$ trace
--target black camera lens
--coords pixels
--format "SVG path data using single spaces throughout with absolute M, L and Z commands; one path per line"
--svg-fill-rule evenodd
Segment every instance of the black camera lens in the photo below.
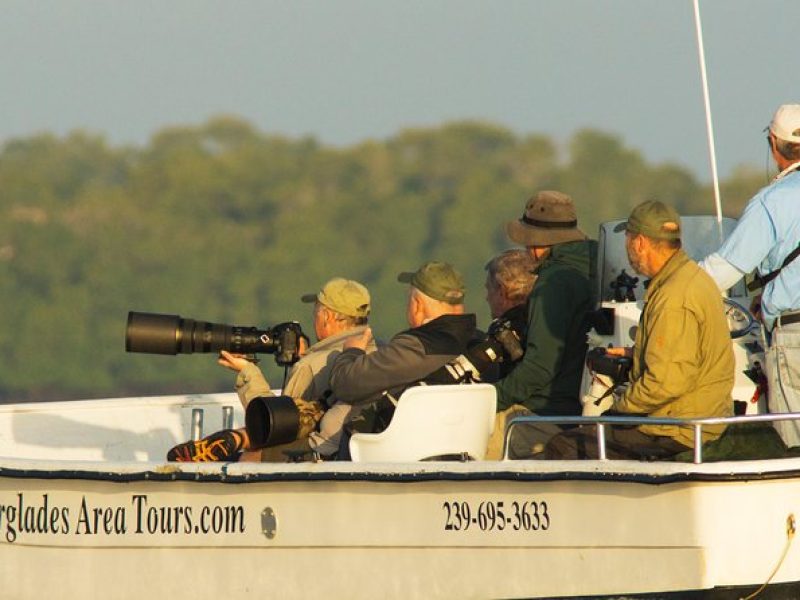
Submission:
M 180 317 L 176 315 L 169 315 L 145 313 L 129 312 L 126 330 L 125 345 L 126 351 L 159 354 L 175 354 L 179 353 L 178 333 L 180 329 L 181 321 Z
M 261 352 L 269 353 L 275 351 L 275 342 L 270 336 L 254 327 L 240 327 L 181 318 L 180 316 L 149 313 L 129 312 L 126 333 L 126 351 L 154 354 L 181 354 L 217 352 L 223 350 L 243 354 Z
M 241 327 L 182 318 L 177 315 L 135 312 L 131 311 L 128 316 L 125 340 L 126 351 L 131 352 L 168 355 L 217 352 L 224 350 L 239 354 L 249 354 L 264 353 L 274 354 L 276 362 L 282 366 L 294 364 L 299 358 L 299 338 L 304 337 L 299 324 L 295 322 L 286 322 L 268 330 L 262 330 L 255 327 Z

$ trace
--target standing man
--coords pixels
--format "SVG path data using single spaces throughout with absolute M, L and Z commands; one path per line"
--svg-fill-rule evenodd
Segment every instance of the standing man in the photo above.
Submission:
M 586 349 L 586 334 L 589 328 L 589 314 L 595 307 L 596 242 L 591 240 L 578 228 L 576 211 L 570 196 L 557 191 L 543 191 L 528 200 L 522 217 L 507 224 L 506 233 L 511 240 L 525 247 L 531 258 L 542 263 L 537 270 L 538 278 L 528 299 L 527 336 L 524 355 L 512 372 L 495 384 L 498 395 L 498 410 L 502 411 L 516 406 L 543 415 L 578 415 L 581 411 L 579 392 Z
M 628 386 L 619 397 L 609 395 L 597 409 L 595 415 L 610 409 L 620 413 L 677 418 L 723 417 L 732 415 L 733 403 L 731 396 L 735 366 L 728 326 L 721 298 L 714 281 L 681 250 L 679 214 L 672 208 L 658 201 L 648 201 L 636 207 L 627 221 L 617 227 L 626 230 L 626 248 L 630 264 L 639 273 L 650 279 L 632 350 L 616 349 L 615 355 L 625 353 L 634 357 Z M 610 427 L 606 435 L 607 456 L 611 458 L 657 459 L 669 457 L 694 447 L 693 427 L 642 425 L 636 428 Z M 598 458 L 595 427 L 587 427 L 563 432 L 552 439 L 546 449 L 546 457 L 560 459 Z M 724 425 L 704 426 L 702 434 L 704 442 L 718 438 L 724 430 Z
M 715 280 L 722 291 L 727 290 L 746 274 L 757 268 L 763 290 L 760 299 L 760 315 L 765 331 L 769 410 L 774 413 L 800 412 L 800 292 L 800 212 L 800 104 L 788 104 L 778 108 L 769 126 L 767 138 L 771 153 L 779 172 L 770 185 L 763 188 L 750 200 L 737 226 L 718 251 L 705 258 L 700 264 Z M 783 421 L 774 424 L 787 446 L 800 446 L 800 422 Z

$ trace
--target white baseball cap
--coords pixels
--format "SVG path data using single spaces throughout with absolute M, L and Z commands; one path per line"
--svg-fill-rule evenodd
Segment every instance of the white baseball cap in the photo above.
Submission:
M 786 104 L 779 107 L 775 113 L 769 127 L 770 131 L 779 139 L 800 144 L 800 104 Z

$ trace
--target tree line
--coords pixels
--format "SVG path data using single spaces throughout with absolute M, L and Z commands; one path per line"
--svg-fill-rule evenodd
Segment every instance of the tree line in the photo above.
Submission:
M 578 131 L 562 149 L 544 135 L 520 135 L 488 122 L 455 122 L 432 128 L 403 130 L 391 138 L 341 148 L 322 145 L 313 138 L 292 139 L 263 133 L 239 118 L 219 117 L 197 127 L 169 127 L 155 134 L 145 147 L 110 146 L 103 137 L 78 131 L 62 138 L 45 134 L 7 141 L 0 152 L 0 285 L 3 301 L 0 335 L 0 398 L 2 402 L 229 390 L 234 377 L 207 355 L 170 357 L 126 354 L 123 334 L 128 310 L 174 314 L 209 321 L 264 327 L 296 319 L 313 338 L 309 306 L 298 302 L 302 294 L 315 291 L 331 276 L 339 275 L 363 281 L 373 293 L 373 330 L 383 339 L 404 328 L 405 291 L 395 276 L 429 259 L 450 260 L 466 275 L 468 307 L 486 324 L 483 264 L 496 253 L 510 246 L 501 227 L 507 220 L 519 217 L 527 197 L 540 189 L 558 189 L 573 195 L 583 231 L 595 235 L 600 221 L 623 217 L 641 200 L 656 198 L 675 205 L 683 214 L 710 214 L 713 208 L 711 190 L 685 169 L 673 164 L 651 164 L 614 134 L 591 130 Z M 726 213 L 738 217 L 745 202 L 764 182 L 764 174 L 743 168 L 722 184 Z M 269 379 L 279 386 L 282 373 L 264 356 Z

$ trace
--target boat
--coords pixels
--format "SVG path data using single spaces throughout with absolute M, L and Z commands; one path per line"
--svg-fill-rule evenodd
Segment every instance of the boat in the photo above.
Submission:
M 702 447 L 683 461 L 646 462 L 623 460 L 549 461 L 535 460 L 481 460 L 480 451 L 451 452 L 458 460 L 410 460 L 407 455 L 382 454 L 379 461 L 284 463 L 166 463 L 165 451 L 179 441 L 244 422 L 239 400 L 233 393 L 0 405 L 0 571 L 3 598 L 240 598 L 249 595 L 286 598 L 575 598 L 800 597 L 800 543 L 794 541 L 800 506 L 800 457 L 707 461 Z M 723 421 L 736 424 L 800 418 L 800 414 L 768 415 L 756 381 L 746 375 L 763 358 L 758 328 L 734 291 L 727 304 L 738 371 L 733 397 L 742 404 L 741 414 Z M 629 269 L 622 234 L 613 232 L 617 221 L 601 225 L 599 261 L 602 308 L 613 316 L 613 331 L 594 332 L 596 342 L 628 343 L 642 300 L 613 298 L 622 269 Z M 713 217 L 683 217 L 684 247 L 695 259 L 713 249 L 717 224 Z M 593 423 L 602 428 L 624 417 L 530 417 L 514 420 L 508 431 L 537 419 Z M 411 387 L 433 399 L 478 388 L 491 395 L 491 385 Z M 477 411 L 474 430 L 487 437 L 492 417 Z M 690 421 L 697 431 L 720 418 Z M 403 448 L 419 442 L 406 439 Z M 726 219 L 725 232 L 735 223 Z
M 245 422 L 236 394 L 201 394 L 1 405 L 0 418 L 0 598 L 15 600 L 44 597 L 65 599 L 216 598 L 526 598 L 800 598 L 800 543 L 795 541 L 800 504 L 800 452 L 776 452 L 762 456 L 714 456 L 714 448 L 697 444 L 692 455 L 671 461 L 607 460 L 602 446 L 607 425 L 639 423 L 644 419 L 629 417 L 518 417 L 506 429 L 506 450 L 515 430 L 535 422 L 595 426 L 601 451 L 597 461 L 520 460 L 483 458 L 494 409 L 491 385 L 414 386 L 401 396 L 393 421 L 384 433 L 353 435 L 353 462 L 243 463 L 169 463 L 165 451 L 181 441 Z M 772 421 L 800 419 L 800 413 L 768 414 L 759 374 L 764 359 L 760 328 L 745 307 L 746 293 L 743 286 L 732 289 L 725 303 L 736 364 L 734 395 L 737 417 L 687 420 L 651 419 L 647 422 L 692 426 L 698 441 L 704 426 L 721 423 L 736 427 L 771 427 Z M 593 345 L 630 345 L 642 307 L 616 222 L 602 224 L 599 234 L 598 292 L 605 323 L 590 334 Z M 698 2 L 694 0 L 717 217 L 682 217 L 684 249 L 695 260 L 714 252 L 735 223 L 721 216 Z M 413 412 L 421 400 L 440 406 L 435 429 Z M 586 370 L 583 386 L 586 390 L 592 377 Z M 461 408 L 444 398 L 462 398 Z

